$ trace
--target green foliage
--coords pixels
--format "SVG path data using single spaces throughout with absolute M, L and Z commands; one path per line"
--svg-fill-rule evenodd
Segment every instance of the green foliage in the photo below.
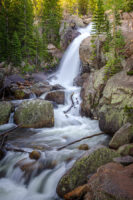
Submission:
M 132 76 L 133 76 L 133 70 L 130 71 L 129 72 L 128 70 L 127 75 Z
M 116 33 L 116 37 L 111 39 L 110 44 L 110 49 L 109 47 L 107 54 L 106 52 L 107 62 L 105 66 L 105 78 L 106 80 L 112 76 L 120 71 L 121 71 L 121 60 L 123 56 L 122 54 L 123 52 L 123 48 L 125 44 L 123 35 L 122 34 L 120 30 L 119 29 Z
M 35 66 L 34 65 L 30 65 L 27 61 L 28 60 L 25 60 L 25 64 L 21 69 L 22 73 L 24 73 L 24 74 L 28 72 L 29 73 L 34 71 L 35 70 Z
M 126 105 L 124 109 L 125 114 L 130 118 L 133 118 L 133 107 L 130 107 Z
M 95 10 L 93 14 L 92 23 L 93 21 L 93 28 L 92 32 L 93 31 L 95 35 L 99 35 L 104 32 L 105 22 L 105 18 L 103 4 L 103 0 L 97 0 L 97 2 Z
M 119 56 L 118 57 L 114 57 L 113 54 L 112 56 L 110 52 L 106 54 L 107 58 L 107 62 L 105 66 L 105 80 L 107 80 L 112 76 L 117 73 L 121 71 L 121 63 L 120 65 L 121 61 L 121 60 Z
M 13 35 L 12 43 L 11 47 L 12 46 L 11 50 L 12 48 L 11 56 L 11 60 L 14 66 L 20 66 L 22 60 L 21 51 L 21 46 L 16 30 Z
M 88 12 L 88 7 L 89 1 L 87 0 L 78 0 L 78 8 L 79 14 L 84 15 L 86 15 Z
M 44 0 L 44 4 L 42 17 L 43 33 L 43 37 L 45 44 L 52 43 L 57 46 L 59 45 L 60 39 L 59 32 L 60 24 L 62 17 L 62 13 L 61 8 L 59 4 L 59 0 Z
M 125 0 L 123 10 L 127 12 L 129 12 L 133 11 L 133 0 Z

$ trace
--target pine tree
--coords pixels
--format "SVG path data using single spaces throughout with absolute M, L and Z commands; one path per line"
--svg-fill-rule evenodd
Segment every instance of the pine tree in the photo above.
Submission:
M 62 14 L 61 12 L 61 8 L 59 2 L 59 0 L 44 0 L 44 6 L 42 18 L 42 23 L 43 31 L 45 42 L 47 41 L 47 43 L 52 43 L 56 45 L 59 45 L 60 38 L 59 33 L 60 23 Z
M 43 40 L 41 34 L 39 32 L 39 25 L 36 25 L 34 28 L 34 41 L 35 55 L 35 62 L 36 66 L 40 66 L 39 65 L 43 58 Z
M 129 12 L 133 11 L 133 0 L 125 0 L 124 6 L 124 10 L 127 12 Z
M 84 15 L 86 15 L 88 11 L 88 7 L 89 1 L 87 0 L 78 0 L 78 6 L 79 14 Z
M 11 60 L 14 66 L 19 66 L 20 65 L 22 60 L 21 53 L 21 46 L 16 30 L 13 35 L 12 42 L 12 47 Z
M 103 0 L 97 0 L 97 2 L 95 10 L 93 14 L 92 23 L 93 21 L 93 30 L 94 34 L 98 36 L 99 35 L 104 32 L 105 24 L 105 17 L 104 13 Z
M 34 47 L 33 30 L 34 17 L 33 10 L 33 5 L 31 0 L 12 0 L 11 8 L 12 16 L 12 30 L 17 32 L 19 38 L 21 43 L 22 50 L 22 54 L 23 58 L 30 59 L 33 57 L 34 57 L 35 52 L 34 51 Z M 12 34 L 13 36 L 13 33 Z
M 11 20 L 10 11 L 10 7 L 11 1 L 9 0 L 1 0 L 0 15 L 0 61 L 8 61 L 10 57 L 9 48 L 10 50 L 10 28 Z
M 103 1 L 101 0 L 97 0 L 97 2 L 95 10 L 93 14 L 93 21 L 92 19 L 93 25 L 93 29 L 92 31 L 94 35 L 93 36 L 97 42 L 95 43 L 97 43 L 96 46 L 96 51 L 97 65 L 97 69 L 99 64 L 100 58 L 100 36 L 105 30 L 105 18 L 103 5 Z

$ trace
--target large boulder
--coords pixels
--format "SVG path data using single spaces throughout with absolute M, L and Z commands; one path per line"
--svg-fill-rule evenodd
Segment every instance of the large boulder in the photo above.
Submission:
M 81 114 L 87 116 L 92 117 L 92 115 L 96 117 L 98 117 L 98 106 L 101 96 L 102 98 L 102 93 L 105 86 L 106 81 L 105 81 L 104 77 L 105 71 L 104 67 L 99 70 L 97 70 L 89 75 L 87 81 L 85 81 L 81 90 L 82 103 L 81 104 Z
M 75 15 L 71 15 L 73 16 L 69 16 L 66 20 L 63 20 L 61 24 L 59 34 L 60 32 L 61 41 L 61 45 L 62 49 L 66 49 L 71 42 L 79 35 L 81 34 L 77 31 L 78 26 L 79 27 L 83 27 L 86 25 L 82 22 L 84 21 L 79 17 Z
M 90 36 L 85 39 L 84 39 L 80 45 L 79 54 L 80 54 L 80 58 L 82 62 L 83 71 L 86 71 L 86 67 L 88 66 L 88 71 L 92 71 L 96 69 L 99 69 L 105 65 L 105 57 L 102 50 L 102 47 L 105 40 L 105 37 L 101 36 L 100 41 L 100 56 L 99 54 L 100 59 L 97 60 L 96 56 L 95 58 L 96 51 L 95 53 L 95 48 L 93 48 L 93 46 L 92 42 L 93 38 Z M 98 41 L 99 40 L 95 39 L 94 44 L 95 45 L 97 46 L 98 45 Z
M 74 80 L 74 85 L 81 87 L 83 86 L 83 85 L 87 80 L 89 76 L 89 73 L 84 73 L 82 74 L 77 76 Z
M 111 162 L 114 157 L 118 157 L 119 155 L 120 154 L 116 152 L 105 147 L 101 147 L 97 149 L 96 149 L 92 152 L 91 150 L 84 154 L 84 156 L 79 159 L 74 165 L 61 179 L 58 184 L 57 188 L 57 192 L 60 197 L 64 197 L 64 195 L 78 187 L 86 183 L 88 178 L 91 174 L 96 172 L 97 168 L 109 162 Z
M 88 185 L 89 190 L 88 191 L 88 197 L 84 198 L 84 200 L 132 200 L 133 198 L 133 180 L 132 176 L 133 172 L 133 164 L 130 165 L 126 167 L 123 167 L 122 165 L 114 163 L 110 163 L 106 165 L 101 167 L 97 170 L 97 173 L 90 178 Z
M 99 107 L 99 124 L 102 131 L 109 134 L 113 134 L 117 131 L 125 124 L 128 122 L 133 123 L 133 111 L 132 113 L 133 107 L 132 108 L 133 102 L 133 78 L 128 76 L 127 75 L 125 71 L 121 71 L 123 72 L 118 73 L 115 75 L 110 79 L 108 81 L 103 91 L 103 96 L 100 100 Z
M 8 122 L 12 109 L 12 104 L 9 102 L 7 102 L 3 101 L 5 102 L 0 102 L 0 125 L 5 124 Z
M 14 119 L 16 124 L 21 124 L 21 127 L 26 128 L 38 128 L 49 127 L 53 127 L 54 125 L 54 118 L 53 105 L 49 102 L 44 100 L 36 99 L 35 100 L 28 101 L 30 100 L 25 101 L 20 104 L 15 112 Z
M 123 156 L 124 156 L 128 155 L 133 156 L 133 143 L 129 144 L 126 144 L 120 147 L 119 146 L 118 152 Z
M 51 91 L 52 90 L 52 86 L 47 83 L 48 82 L 44 83 L 42 82 L 38 82 L 36 83 L 32 86 L 31 91 L 33 93 L 37 96 L 39 96 L 43 94 Z
M 53 92 L 49 92 L 46 96 L 45 99 L 49 101 L 52 101 L 58 104 L 64 104 L 65 100 L 65 95 L 64 91 L 51 91 Z
M 133 125 L 129 123 L 126 124 L 119 129 L 114 135 L 109 144 L 110 147 L 116 149 L 125 144 L 126 144 L 130 143 L 133 138 Z

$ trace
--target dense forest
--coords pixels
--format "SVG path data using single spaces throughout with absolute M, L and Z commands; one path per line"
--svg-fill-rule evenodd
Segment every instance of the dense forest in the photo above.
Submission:
M 121 0 L 117 1 L 113 0 L 75 0 L 67 0 L 69 1 L 61 0 L 50 0 L 52 1 L 44 0 L 2 0 L 0 7 L 0 25 L 1 23 L 0 32 L 0 62 L 5 61 L 8 63 L 11 63 L 15 66 L 21 66 L 22 61 L 24 61 L 26 66 L 31 65 L 31 68 L 39 67 L 41 62 L 44 61 L 46 62 L 51 60 L 50 56 L 47 50 L 47 44 L 51 43 L 60 48 L 60 41 L 59 30 L 61 21 L 66 13 L 73 14 L 81 16 L 91 14 L 89 15 L 94 15 L 94 21 L 96 20 L 98 24 L 98 34 L 100 34 L 102 30 L 102 23 L 104 25 L 108 23 L 104 14 L 107 10 L 111 9 L 114 14 L 118 19 L 118 10 L 125 11 L 131 11 L 133 8 L 133 0 Z M 106 27 L 106 32 L 108 28 L 110 27 Z M 117 23 L 118 20 L 115 20 L 115 22 Z

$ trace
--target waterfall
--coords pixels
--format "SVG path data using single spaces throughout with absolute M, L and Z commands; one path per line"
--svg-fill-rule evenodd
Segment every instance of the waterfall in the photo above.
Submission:
M 91 24 L 85 28 L 81 28 L 77 31 L 81 33 L 70 45 L 66 51 L 61 61 L 58 72 L 57 73 L 57 78 L 56 83 L 58 83 L 62 85 L 63 86 L 71 86 L 73 85 L 73 81 L 75 77 L 79 74 L 80 66 L 79 48 L 82 41 L 89 36 L 90 36 L 92 27 L 92 24 Z
M 0 163 L 0 200 L 58 200 L 60 199 L 56 193 L 56 187 L 59 180 L 66 171 L 74 164 L 75 160 L 81 156 L 85 152 L 77 150 L 79 149 L 76 147 L 83 143 L 87 144 L 91 147 L 96 145 L 104 141 L 106 136 L 102 135 L 96 138 L 93 138 L 89 140 L 79 142 L 79 143 L 68 147 L 60 151 L 56 151 L 57 148 L 75 140 L 79 139 L 86 136 L 94 134 L 99 132 L 98 121 L 89 119 L 85 117 L 81 117 L 79 112 L 80 108 L 81 99 L 80 98 L 80 87 L 73 87 L 73 80 L 78 74 L 80 70 L 80 66 L 79 49 L 81 42 L 90 35 L 91 29 L 91 24 L 88 27 L 77 30 L 82 34 L 76 38 L 68 48 L 65 53 L 60 64 L 59 69 L 56 74 L 56 78 L 50 81 L 51 84 L 59 84 L 65 87 L 65 105 L 60 105 L 54 110 L 55 120 L 55 125 L 53 128 L 31 129 L 36 133 L 28 137 L 21 137 L 15 140 L 16 144 L 21 144 L 21 149 L 23 144 L 29 145 L 28 147 L 23 147 L 24 150 L 30 151 L 34 150 L 29 146 L 34 142 L 34 146 L 45 147 L 49 146 L 49 149 L 45 149 L 41 151 L 41 160 L 45 163 L 53 162 L 56 163 L 55 167 L 52 169 L 47 168 L 41 172 L 38 176 L 31 176 L 28 184 L 25 184 L 24 172 L 18 168 L 15 167 L 18 162 L 24 159 L 28 159 L 29 154 L 14 152 L 8 152 L 6 156 Z M 73 95 L 74 106 L 68 113 L 64 113 L 71 105 L 71 97 L 72 93 Z M 5 129 L 5 126 L 0 127 L 1 130 Z

